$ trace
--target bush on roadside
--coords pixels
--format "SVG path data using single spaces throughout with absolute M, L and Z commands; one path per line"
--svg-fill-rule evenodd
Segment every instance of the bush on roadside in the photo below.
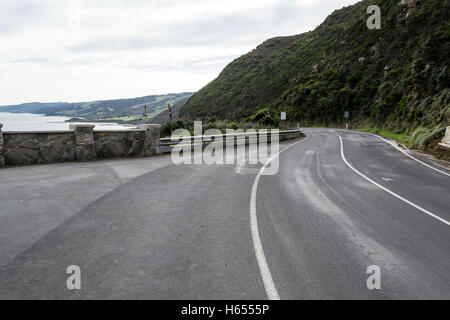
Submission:
M 439 127 L 429 129 L 421 127 L 416 128 L 410 138 L 409 146 L 410 148 L 417 149 L 425 151 L 429 150 L 438 144 L 442 139 L 445 134 L 445 128 Z

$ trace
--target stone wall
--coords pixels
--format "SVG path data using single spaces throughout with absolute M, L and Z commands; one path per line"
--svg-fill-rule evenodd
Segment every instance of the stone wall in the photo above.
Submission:
M 73 130 L 75 145 L 75 149 L 76 159 L 80 161 L 84 161 L 95 160 L 96 158 L 95 148 L 95 144 L 93 132 L 95 125 L 85 125 L 81 126 L 77 125 L 72 125 L 69 127 Z
M 68 161 L 86 161 L 98 159 L 125 157 L 142 157 L 155 155 L 160 132 L 160 125 L 141 125 L 138 129 L 109 131 L 94 131 L 94 125 L 71 125 L 69 131 L 45 132 L 2 132 L 2 126 L 0 123 L 0 166 L 11 164 L 12 165 L 44 164 Z
M 138 131 L 128 131 L 124 132 L 120 131 L 115 132 L 105 131 L 94 132 L 95 150 L 98 157 L 103 158 L 126 157 L 144 156 L 144 152 L 145 130 L 140 130 Z
M 145 139 L 143 147 L 143 155 L 146 156 L 152 156 L 157 154 L 157 150 L 159 146 L 160 131 L 161 125 L 157 124 L 140 124 L 142 125 L 138 125 L 138 128 L 145 131 Z
M 56 133 L 3 133 L 4 145 L 3 152 L 6 165 L 7 164 L 36 164 L 57 162 L 75 160 L 75 144 L 72 132 L 60 132 Z

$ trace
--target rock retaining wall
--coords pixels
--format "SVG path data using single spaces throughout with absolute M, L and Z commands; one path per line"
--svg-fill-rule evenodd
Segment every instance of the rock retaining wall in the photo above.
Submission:
M 10 165 L 47 164 L 68 161 L 86 161 L 107 158 L 130 157 L 142 157 L 155 155 L 160 132 L 160 125 L 142 125 L 138 129 L 109 131 L 94 131 L 94 125 L 72 125 L 68 131 L 46 132 L 2 132 L 2 127 L 0 123 L 0 166 Z

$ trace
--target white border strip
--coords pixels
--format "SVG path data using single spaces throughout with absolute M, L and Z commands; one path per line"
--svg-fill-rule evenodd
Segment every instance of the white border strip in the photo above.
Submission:
M 450 176 L 450 174 L 441 170 L 438 169 L 414 157 L 408 153 L 404 150 L 403 150 L 395 144 L 392 142 L 378 135 L 374 134 L 370 132 L 358 131 L 355 132 L 362 133 L 366 133 L 374 136 L 384 141 L 389 144 L 393 147 L 407 156 L 411 158 L 425 166 L 434 170 L 440 173 L 445 175 Z
M 390 194 L 406 203 L 421 211 L 439 221 L 449 226 L 450 226 L 450 222 L 440 217 L 421 207 L 402 197 L 393 192 L 374 181 L 363 174 L 357 170 L 349 163 L 348 162 L 345 157 L 343 147 L 343 141 L 341 136 L 335 133 L 332 133 L 339 137 L 341 146 L 341 156 L 344 161 L 348 167 L 368 181 L 385 191 Z
M 256 204 L 258 183 L 263 172 L 270 163 L 283 152 L 297 144 L 306 141 L 309 137 L 309 135 L 305 133 L 306 137 L 300 141 L 294 143 L 286 147 L 270 158 L 259 171 L 252 186 L 250 201 L 250 223 L 252 239 L 255 252 L 262 280 L 269 300 L 280 300 L 280 298 L 273 280 L 263 249 L 258 226 Z

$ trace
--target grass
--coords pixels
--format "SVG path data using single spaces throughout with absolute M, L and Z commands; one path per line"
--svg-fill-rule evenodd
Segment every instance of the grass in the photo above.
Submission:
M 376 129 L 376 128 L 365 127 L 360 129 L 355 129 L 358 131 L 368 132 L 381 135 L 388 138 L 393 139 L 404 145 L 409 145 L 410 141 L 410 135 L 409 135 L 405 133 L 394 133 L 387 130 Z
M 414 148 L 427 149 L 429 146 L 440 142 L 445 133 L 445 128 L 438 127 L 430 129 L 424 128 L 419 126 L 412 134 L 410 141 L 410 146 Z

